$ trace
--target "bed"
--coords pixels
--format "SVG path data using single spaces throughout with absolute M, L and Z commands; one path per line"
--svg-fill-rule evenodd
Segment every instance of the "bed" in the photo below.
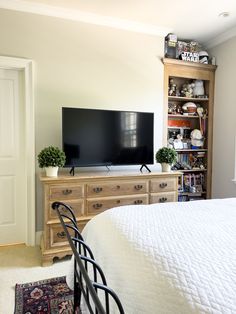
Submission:
M 126 314 L 160 314 L 221 313 L 236 313 L 236 198 L 198 201 L 193 202 L 127 206 L 117 207 L 106 211 L 93 218 L 86 226 L 82 233 L 86 242 L 92 249 L 96 259 L 105 272 L 108 284 L 116 291 L 122 303 Z M 72 266 L 66 279 L 70 285 Z

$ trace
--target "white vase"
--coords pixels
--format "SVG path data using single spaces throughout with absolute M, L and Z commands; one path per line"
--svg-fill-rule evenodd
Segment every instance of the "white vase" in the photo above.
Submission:
M 161 163 L 162 168 L 162 172 L 170 172 L 171 170 L 171 165 L 167 163 Z
M 57 177 L 58 171 L 58 167 L 45 167 L 46 172 L 46 176 L 49 177 Z

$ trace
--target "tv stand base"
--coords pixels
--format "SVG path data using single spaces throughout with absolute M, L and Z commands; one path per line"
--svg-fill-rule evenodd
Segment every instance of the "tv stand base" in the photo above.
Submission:
M 140 167 L 140 172 L 142 172 L 142 169 L 145 168 L 146 168 L 149 173 L 151 173 L 151 171 L 146 164 L 142 164 L 141 169 Z
M 74 176 L 75 174 L 75 167 L 73 165 L 69 172 L 71 176 Z

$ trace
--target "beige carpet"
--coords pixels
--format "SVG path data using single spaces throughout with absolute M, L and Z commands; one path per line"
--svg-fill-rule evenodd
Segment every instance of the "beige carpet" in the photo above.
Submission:
M 69 266 L 69 257 L 63 260 L 57 261 L 51 266 L 47 267 L 41 267 L 41 253 L 39 247 L 28 247 L 21 245 L 22 246 L 17 246 L 5 248 L 0 248 L 0 314 L 14 314 L 15 294 L 15 283 L 24 283 L 61 276 L 67 275 L 67 271 Z

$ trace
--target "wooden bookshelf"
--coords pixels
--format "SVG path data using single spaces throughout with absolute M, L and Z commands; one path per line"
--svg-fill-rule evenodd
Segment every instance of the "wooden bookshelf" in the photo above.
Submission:
M 164 119 L 163 142 L 167 145 L 171 145 L 168 136 L 171 130 L 180 128 L 185 129 L 189 132 L 193 129 L 200 129 L 200 120 L 198 114 L 180 114 L 178 113 L 172 114 L 168 112 L 168 106 L 170 102 L 180 106 L 188 102 L 192 102 L 204 108 L 205 114 L 205 123 L 204 146 L 198 149 L 193 149 L 190 147 L 176 150 L 180 159 L 184 156 L 187 158 L 195 156 L 203 152 L 205 168 L 180 170 L 183 174 L 183 181 L 185 175 L 189 177 L 191 174 L 196 177 L 201 175 L 204 179 L 204 185 L 200 197 L 204 198 L 211 198 L 212 178 L 212 151 L 213 129 L 214 92 L 215 76 L 215 71 L 217 67 L 214 65 L 203 64 L 167 58 L 163 58 L 164 70 L 164 104 L 165 108 L 164 115 Z M 202 80 L 204 83 L 205 95 L 200 97 L 184 97 L 181 95 L 169 95 L 169 82 L 172 78 L 176 84 L 180 89 L 183 84 L 193 82 L 196 80 Z M 181 195 L 190 196 L 194 198 L 194 194 L 199 198 L 199 193 L 195 194 L 190 191 L 184 191 L 178 194 Z M 176 121 L 176 126 L 178 121 L 187 121 L 186 124 L 189 127 L 174 126 Z

